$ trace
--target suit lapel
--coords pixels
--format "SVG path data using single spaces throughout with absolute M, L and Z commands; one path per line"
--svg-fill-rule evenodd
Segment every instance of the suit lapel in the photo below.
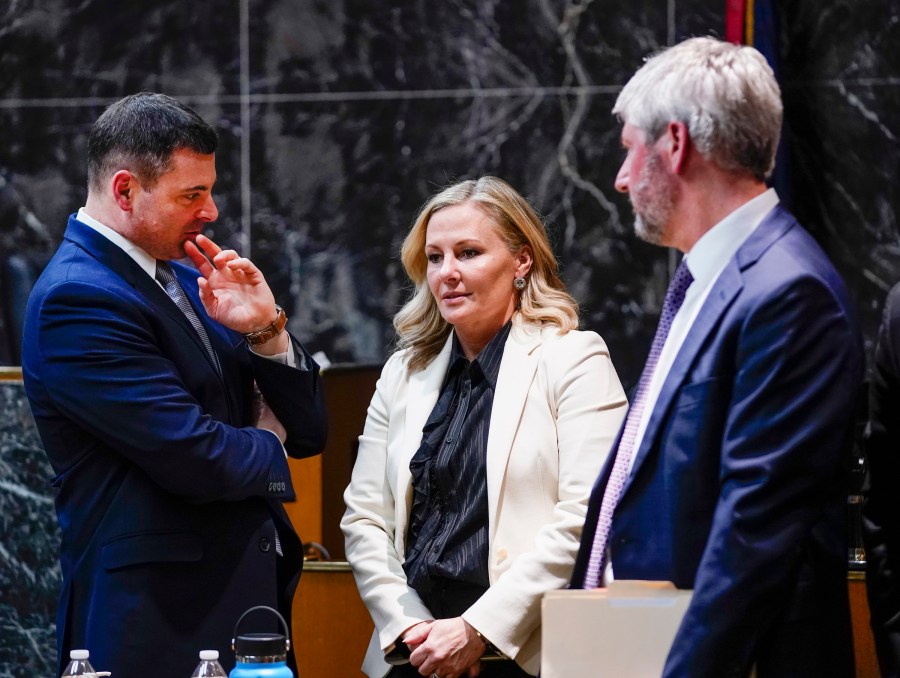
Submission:
M 499 504 L 507 464 L 520 423 L 530 387 L 538 364 L 538 354 L 535 349 L 541 344 L 541 331 L 515 320 L 505 346 L 493 400 L 486 454 L 486 468 L 489 514 L 489 524 L 492 530 L 496 523 L 494 515 Z
M 192 267 L 172 262 L 174 271 L 181 287 L 193 308 L 198 318 L 205 328 L 213 349 L 216 353 L 221 365 L 224 356 L 229 355 L 231 351 L 239 346 L 243 341 L 242 337 L 209 318 L 200 299 L 197 284 L 198 271 Z M 182 326 L 189 328 L 191 338 L 198 347 L 202 348 L 210 367 L 218 374 L 218 371 L 200 337 L 185 315 L 168 295 L 164 292 L 163 296 L 170 302 L 168 306 L 176 311 L 183 321 Z M 152 281 L 158 289 L 159 285 Z
M 486 456 L 489 515 L 489 525 L 495 525 L 494 516 L 505 475 L 506 466 L 520 422 L 530 386 L 535 374 L 538 362 L 535 350 L 541 343 L 540 331 L 515 321 L 505 346 L 493 402 Z M 401 490 L 410 486 L 409 462 L 421 444 L 422 430 L 438 399 L 448 367 L 453 337 L 451 333 L 439 355 L 424 369 L 410 376 L 407 397 L 406 419 L 402 449 L 403 459 L 399 460 L 396 487 Z
M 395 518 L 397 525 L 408 526 L 413 494 L 410 466 L 410 461 L 420 447 L 422 438 L 422 430 L 439 397 L 441 387 L 448 367 L 452 344 L 452 332 L 448 337 L 442 350 L 424 369 L 409 375 L 406 393 L 406 416 L 401 439 L 395 443 L 389 442 L 389 455 L 397 457 L 393 472 L 395 476 L 393 482 Z M 406 538 L 405 529 L 397 536 L 400 553 L 405 552 L 405 542 Z
M 156 310 L 182 329 L 190 341 L 200 350 L 211 370 L 218 376 L 218 372 L 199 336 L 187 318 L 156 281 L 152 278 L 125 252 L 117 245 L 93 229 L 77 220 L 76 215 L 71 215 L 64 237 L 79 246 L 141 293 Z M 179 280 L 196 309 L 199 302 L 196 292 L 192 295 L 189 291 L 191 287 Z M 187 267 L 177 265 L 172 268 L 179 272 Z M 209 336 L 216 334 L 210 330 L 209 323 L 205 323 Z M 202 319 L 206 312 L 201 310 L 197 315 Z
M 640 466 L 655 447 L 673 401 L 712 331 L 717 328 L 722 317 L 743 288 L 743 271 L 754 264 L 767 249 L 779 239 L 795 222 L 792 216 L 779 205 L 768 215 L 727 264 L 713 285 L 686 337 L 664 382 L 648 422 L 630 474 L 622 491 L 622 497 L 627 492 Z
M 744 285 L 736 262 L 732 259 L 720 275 L 703 304 L 688 333 L 666 377 L 650 416 L 630 474 L 622 491 L 623 496 L 627 492 L 641 465 L 649 453 L 656 445 L 657 438 L 664 423 L 667 419 L 669 409 L 707 338 Z
M 180 327 L 186 336 L 202 354 L 207 365 L 221 380 L 221 376 L 199 335 L 190 322 L 187 317 L 156 281 L 141 270 L 142 275 L 137 277 L 132 283 L 135 288 L 144 294 L 146 298 L 170 320 Z M 207 334 L 215 351 L 217 343 L 218 333 L 211 328 L 211 323 L 205 320 L 207 316 L 205 311 L 200 303 L 196 289 L 196 275 L 188 283 L 181 274 L 185 266 L 173 265 L 176 275 L 187 298 L 194 308 L 196 314 L 207 330 Z M 219 356 L 228 352 L 217 351 Z
M 421 445 L 423 428 L 437 401 L 448 368 L 453 338 L 452 332 L 448 337 L 440 353 L 424 369 L 410 375 L 407 393 L 407 402 L 404 440 L 402 450 L 405 457 L 399 467 L 409 476 L 409 462 Z

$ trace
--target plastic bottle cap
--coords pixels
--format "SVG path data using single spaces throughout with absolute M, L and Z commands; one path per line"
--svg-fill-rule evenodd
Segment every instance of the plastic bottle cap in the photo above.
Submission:
M 89 651 L 85 649 L 76 649 L 70 651 L 70 659 L 79 660 L 89 659 Z
M 219 652 L 216 650 L 202 650 L 199 654 L 199 659 L 206 661 L 211 661 L 219 659 Z

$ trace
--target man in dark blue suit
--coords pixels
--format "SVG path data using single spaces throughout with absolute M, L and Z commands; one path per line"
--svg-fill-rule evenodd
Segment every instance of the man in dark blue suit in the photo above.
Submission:
M 252 605 L 270 605 L 290 619 L 290 605 L 302 566 L 302 548 L 281 504 L 295 497 L 286 458 L 314 455 L 324 447 L 324 410 L 317 365 L 284 329 L 286 319 L 259 270 L 250 262 L 199 234 L 218 214 L 212 195 L 216 133 L 192 110 L 164 95 L 143 93 L 121 99 L 107 109 L 90 130 L 88 164 L 89 187 L 86 205 L 70 218 L 64 240 L 34 288 L 26 311 L 22 373 L 34 416 L 56 476 L 63 584 L 56 616 L 61 665 L 72 648 L 88 648 L 95 666 L 116 676 L 189 676 L 200 649 L 219 649 L 226 667 L 233 664 L 230 642 L 236 619 Z M 174 261 L 187 253 L 198 269 Z
M 571 586 L 593 588 L 613 579 L 668 580 L 694 594 L 667 657 L 665 677 L 747 676 L 755 666 L 756 676 L 853 676 L 846 570 L 845 481 L 851 426 L 862 372 L 861 341 L 844 284 L 821 249 L 764 184 L 773 167 L 782 119 L 780 92 L 771 70 L 757 50 L 697 37 L 650 58 L 623 89 L 613 110 L 623 122 L 622 141 L 627 154 L 615 182 L 618 190 L 629 193 L 641 238 L 685 253 L 664 304 L 660 327 L 620 436 L 595 485 Z

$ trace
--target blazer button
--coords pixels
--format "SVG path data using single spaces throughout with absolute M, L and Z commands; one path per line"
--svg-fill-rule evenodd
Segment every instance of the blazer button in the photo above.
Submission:
M 270 540 L 266 537 L 262 537 L 259 541 L 259 549 L 265 553 L 269 552 L 271 548 L 271 544 Z

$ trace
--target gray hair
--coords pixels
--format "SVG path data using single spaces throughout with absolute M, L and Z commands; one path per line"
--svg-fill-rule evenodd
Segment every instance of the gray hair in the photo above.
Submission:
M 772 70 L 761 53 L 749 46 L 739 46 L 708 37 L 690 39 L 650 57 L 625 86 L 618 97 L 613 110 L 620 120 L 641 129 L 652 142 L 660 138 L 669 122 L 678 121 L 686 124 L 692 141 L 700 152 L 726 170 L 748 172 L 761 181 L 768 177 L 774 167 L 782 121 L 783 109 L 780 90 Z

